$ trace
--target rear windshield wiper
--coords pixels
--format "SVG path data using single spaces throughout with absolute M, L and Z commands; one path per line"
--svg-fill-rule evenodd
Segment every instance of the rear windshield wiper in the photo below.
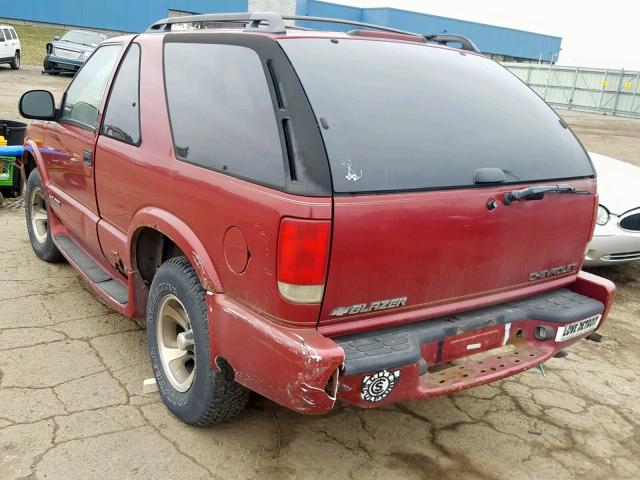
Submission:
M 543 198 L 546 193 L 575 194 L 590 195 L 591 192 L 584 190 L 579 190 L 567 184 L 557 184 L 559 185 L 535 186 L 518 190 L 514 190 L 505 194 L 503 202 L 504 201 L 505 205 L 510 205 L 513 201 L 530 200 L 538 200 Z

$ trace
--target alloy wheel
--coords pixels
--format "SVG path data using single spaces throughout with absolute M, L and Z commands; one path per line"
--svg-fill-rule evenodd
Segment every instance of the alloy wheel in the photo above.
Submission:
M 30 201 L 31 217 L 31 224 L 33 233 L 38 243 L 42 244 L 46 242 L 48 233 L 48 217 L 47 206 L 44 193 L 40 187 L 35 187 L 32 192 Z
M 170 294 L 163 299 L 158 312 L 156 332 L 158 349 L 163 370 L 169 381 L 174 388 L 181 392 L 187 391 L 193 383 L 195 371 L 195 347 L 189 317 L 182 303 L 176 296 Z

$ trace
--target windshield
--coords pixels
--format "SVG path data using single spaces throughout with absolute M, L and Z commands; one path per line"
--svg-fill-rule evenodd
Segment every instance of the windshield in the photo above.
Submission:
M 88 32 L 72 30 L 64 34 L 61 39 L 65 41 L 91 46 L 97 46 L 101 42 L 107 38 L 105 35 L 96 34 Z
M 504 170 L 508 182 L 513 183 L 594 176 L 594 172 L 586 154 L 573 134 L 559 118 L 538 96 L 504 68 L 489 59 L 460 51 L 414 44 L 341 38 L 337 43 L 328 39 L 282 39 L 280 43 L 293 65 L 304 87 L 318 120 L 329 158 L 335 191 L 344 193 L 461 187 L 473 185 L 474 170 L 485 167 L 497 167 Z

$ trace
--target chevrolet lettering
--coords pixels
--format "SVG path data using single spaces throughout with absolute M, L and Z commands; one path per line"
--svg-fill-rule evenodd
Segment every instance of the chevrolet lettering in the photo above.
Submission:
M 561 266 L 546 270 L 535 272 L 530 273 L 529 277 L 529 281 L 534 281 L 541 280 L 547 278 L 561 275 L 572 272 L 576 269 L 577 265 L 576 263 L 572 263 L 565 266 Z

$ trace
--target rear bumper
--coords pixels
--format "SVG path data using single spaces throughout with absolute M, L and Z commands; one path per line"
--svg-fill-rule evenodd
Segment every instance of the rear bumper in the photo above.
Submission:
M 337 399 L 364 407 L 372 407 L 393 402 L 430 397 L 453 392 L 499 380 L 543 363 L 557 352 L 589 334 L 602 325 L 613 300 L 615 288 L 611 282 L 582 271 L 571 286 L 525 299 L 448 317 L 335 338 L 327 338 L 314 329 L 288 328 L 270 321 L 220 295 L 208 296 L 213 355 L 224 357 L 234 369 L 237 381 L 251 389 L 291 409 L 306 413 L 324 413 L 330 410 Z M 597 326 L 564 341 L 557 341 L 559 328 L 598 316 Z
M 212 365 L 216 364 L 217 357 L 222 357 L 233 368 L 236 381 L 254 391 L 288 408 L 303 413 L 325 413 L 332 409 L 336 400 L 336 386 L 335 377 L 344 362 L 344 351 L 330 339 L 322 335 L 314 328 L 291 328 L 273 322 L 252 310 L 231 300 L 223 294 L 207 295 L 212 358 Z

